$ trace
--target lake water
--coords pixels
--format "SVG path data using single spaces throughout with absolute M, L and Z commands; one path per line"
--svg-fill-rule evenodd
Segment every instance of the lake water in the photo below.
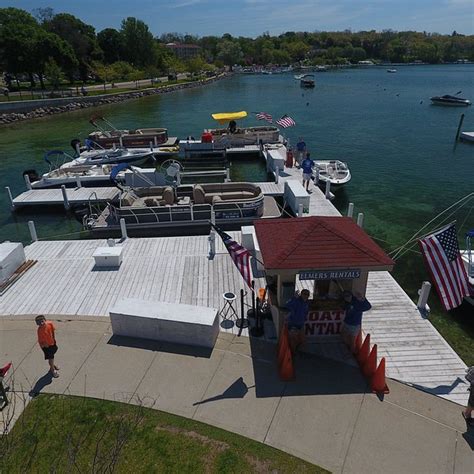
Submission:
M 46 172 L 43 154 L 50 149 L 68 149 L 70 140 L 75 137 L 84 138 L 92 127 L 88 122 L 91 114 L 99 112 L 119 128 L 163 126 L 168 128 L 170 134 L 182 137 L 189 135 L 200 136 L 203 128 L 214 126 L 210 113 L 227 111 L 270 112 L 275 119 L 286 113 L 294 118 L 298 125 L 284 131 L 292 144 L 302 135 L 315 159 L 340 159 L 348 162 L 353 177 L 351 182 L 338 192 L 334 203 L 343 214 L 349 202 L 355 202 L 355 212 L 365 212 L 364 228 L 388 251 L 402 244 L 419 228 L 447 206 L 474 190 L 474 145 L 460 143 L 454 148 L 454 139 L 461 113 L 465 114 L 463 130 L 474 131 L 474 107 L 462 108 L 439 107 L 430 105 L 429 96 L 462 92 L 461 96 L 474 100 L 474 65 L 447 65 L 398 67 L 398 74 L 388 74 L 385 68 L 350 69 L 316 74 L 315 90 L 302 90 L 293 75 L 237 76 L 204 87 L 55 116 L 0 128 L 0 187 L 10 186 L 14 196 L 25 189 L 21 171 L 31 168 Z M 0 208 L 0 239 L 29 242 L 27 221 L 34 219 L 40 238 L 79 238 L 80 223 L 61 212 L 54 213 L 33 211 L 11 214 L 5 193 Z M 426 275 L 418 254 L 412 253 L 401 259 L 394 274 L 412 294 Z M 246 161 L 232 166 L 232 179 L 263 181 L 266 177 L 263 162 Z M 472 205 L 455 215 L 463 229 L 474 228 Z M 253 113 L 241 125 L 257 125 Z

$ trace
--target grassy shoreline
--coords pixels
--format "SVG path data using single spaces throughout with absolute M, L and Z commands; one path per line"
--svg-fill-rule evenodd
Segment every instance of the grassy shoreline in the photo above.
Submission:
M 109 472 L 130 473 L 166 472 L 193 473 L 199 472 L 240 473 L 256 472 L 263 473 L 324 473 L 328 471 L 279 450 L 236 434 L 190 419 L 140 406 L 82 397 L 40 394 L 29 404 L 9 435 L 0 438 L 0 472 L 66 472 L 74 470 L 80 472 Z

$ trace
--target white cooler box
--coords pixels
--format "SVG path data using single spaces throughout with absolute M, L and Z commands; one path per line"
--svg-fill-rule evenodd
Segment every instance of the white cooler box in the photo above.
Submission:
M 24 249 L 21 243 L 8 242 L 4 242 L 0 244 L 0 284 L 4 283 L 7 279 L 11 277 L 13 274 L 26 260 Z

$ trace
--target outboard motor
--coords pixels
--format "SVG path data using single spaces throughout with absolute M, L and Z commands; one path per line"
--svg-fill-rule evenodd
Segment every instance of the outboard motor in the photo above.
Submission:
M 79 139 L 75 138 L 76 139 L 71 140 L 70 144 L 74 151 L 76 152 L 80 152 L 81 145 L 81 141 Z
M 31 183 L 40 180 L 40 176 L 38 174 L 36 170 L 32 169 L 28 169 L 23 172 L 23 177 L 27 175 Z

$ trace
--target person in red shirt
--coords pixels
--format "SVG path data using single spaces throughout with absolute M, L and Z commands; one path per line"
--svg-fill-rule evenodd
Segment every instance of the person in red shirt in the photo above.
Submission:
M 45 360 L 48 360 L 50 368 L 51 375 L 56 378 L 59 376 L 58 372 L 59 368 L 54 362 L 54 356 L 58 349 L 55 337 L 55 327 L 53 323 L 45 319 L 44 315 L 40 315 L 35 318 L 35 321 L 38 327 L 37 332 L 38 338 L 38 342 L 44 354 Z

